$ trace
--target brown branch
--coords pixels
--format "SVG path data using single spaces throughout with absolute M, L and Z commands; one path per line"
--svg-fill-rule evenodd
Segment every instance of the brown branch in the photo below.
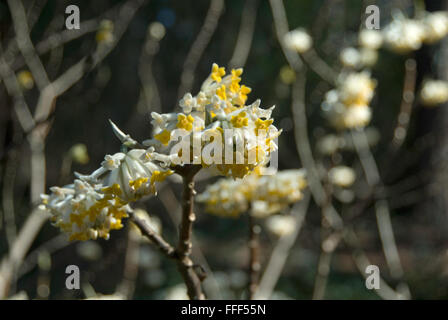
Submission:
M 138 217 L 131 211 L 130 216 L 131 221 L 138 227 L 142 234 L 148 238 L 163 254 L 170 258 L 175 258 L 176 256 L 175 249 L 158 234 L 142 219 Z
M 210 267 L 200 247 L 193 245 L 191 257 L 197 263 L 195 264 L 200 264 L 207 275 L 207 279 L 202 283 L 204 291 L 206 291 L 209 299 L 215 300 L 222 299 L 219 284 L 215 277 L 213 272 Z M 181 217 L 181 205 L 174 192 L 171 186 L 167 183 L 162 183 L 161 188 L 159 188 L 158 196 L 175 226 L 180 225 Z M 196 243 L 194 235 L 192 235 L 192 244 Z M 195 180 L 198 181 L 200 176 L 195 176 Z
M 392 148 L 395 150 L 399 149 L 403 143 L 407 135 L 408 128 L 411 116 L 413 103 L 415 99 L 415 91 L 417 71 L 417 65 L 414 59 L 411 58 L 406 60 L 405 65 L 405 70 L 404 83 L 400 111 L 398 115 L 397 124 L 394 130 L 394 137 L 392 141 Z
M 205 299 L 201 286 L 201 280 L 194 269 L 194 265 L 190 257 L 192 249 L 192 234 L 193 224 L 196 218 L 194 211 L 193 213 L 194 197 L 195 192 L 194 187 L 194 177 L 201 167 L 193 165 L 187 165 L 177 169 L 177 173 L 182 172 L 181 175 L 183 179 L 182 208 L 182 218 L 179 233 L 179 240 L 176 252 L 178 257 L 178 269 L 182 276 L 187 287 L 187 292 L 191 300 L 201 300 Z

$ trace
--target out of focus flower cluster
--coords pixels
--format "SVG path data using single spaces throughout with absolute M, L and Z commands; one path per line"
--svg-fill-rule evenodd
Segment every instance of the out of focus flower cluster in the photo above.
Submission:
M 360 127 L 364 127 L 370 122 L 371 116 L 371 111 L 369 107 L 369 103 L 373 97 L 376 85 L 376 81 L 370 77 L 369 73 L 365 71 L 364 72 L 343 74 L 339 77 L 337 87 L 326 94 L 325 99 L 322 105 L 325 115 L 336 129 L 348 129 Z
M 237 217 L 243 213 L 247 212 L 256 217 L 265 217 L 279 212 L 289 205 L 302 199 L 303 195 L 303 191 L 307 185 L 305 171 L 302 169 L 283 170 L 273 175 L 265 175 L 261 176 L 257 171 L 240 180 L 226 179 L 220 179 L 214 184 L 208 186 L 204 192 L 197 197 L 197 201 L 205 203 L 206 211 L 210 213 L 226 217 Z

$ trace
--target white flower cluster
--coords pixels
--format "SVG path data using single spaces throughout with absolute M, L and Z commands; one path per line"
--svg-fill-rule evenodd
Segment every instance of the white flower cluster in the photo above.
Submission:
M 440 11 L 441 12 L 425 12 L 423 19 L 410 19 L 401 15 L 397 17 L 385 28 L 383 33 L 385 45 L 393 51 L 399 53 L 407 53 L 414 50 L 418 50 L 424 42 L 425 43 L 432 44 L 444 38 L 448 33 L 448 13 Z
M 128 204 L 146 196 L 156 195 L 156 183 L 163 181 L 179 166 L 195 164 L 221 175 L 242 178 L 260 166 L 265 165 L 269 162 L 271 152 L 276 150 L 277 146 L 274 141 L 281 133 L 272 123 L 271 115 L 273 107 L 267 110 L 259 108 L 260 100 L 246 106 L 247 95 L 252 89 L 240 84 L 243 69 L 236 69 L 226 76 L 224 69 L 213 63 L 212 72 L 204 82 L 200 91 L 196 96 L 188 93 L 178 102 L 183 112 L 163 114 L 151 113 L 154 137 L 143 142 L 149 149 L 143 149 L 139 143 L 123 132 L 111 122 L 113 131 L 127 151 L 105 156 L 100 168 L 89 175 L 75 173 L 77 178 L 73 184 L 62 187 L 52 187 L 50 195 L 42 195 L 41 209 L 50 211 L 54 225 L 69 235 L 69 240 L 84 240 L 100 238 L 108 239 L 110 230 L 121 229 L 123 220 L 131 208 Z M 183 142 L 188 142 L 186 148 L 184 143 L 178 144 L 179 136 Z M 205 150 L 211 157 L 203 157 Z M 196 151 L 198 145 L 200 150 L 199 156 Z M 230 148 L 221 149 L 229 144 Z
M 99 237 L 108 239 L 110 230 L 122 228 L 122 218 L 128 217 L 127 212 L 131 209 L 128 204 L 144 196 L 156 194 L 155 182 L 162 181 L 174 171 L 164 168 L 150 160 L 154 153 L 141 149 L 133 149 L 126 153 L 117 153 L 113 155 L 106 155 L 101 167 L 88 176 L 77 174 L 77 178 L 73 184 L 62 187 L 51 187 L 51 195 L 42 195 L 41 209 L 48 210 L 52 215 L 52 220 L 55 225 L 68 234 L 70 240 L 87 240 Z
M 424 106 L 431 107 L 439 105 L 444 103 L 448 101 L 448 82 L 440 80 L 425 80 L 423 84 L 422 88 L 420 92 L 420 97 L 421 101 Z
M 349 167 L 345 166 L 335 166 L 329 170 L 328 175 L 329 181 L 333 184 L 340 187 L 345 188 L 349 187 L 354 183 L 356 179 L 356 175 L 353 169 Z
M 281 133 L 273 124 L 271 114 L 274 107 L 267 109 L 260 109 L 260 99 L 246 106 L 247 95 L 252 90 L 244 85 L 240 85 L 242 69 L 233 69 L 229 75 L 225 75 L 225 69 L 213 63 L 212 72 L 204 82 L 199 93 L 195 96 L 188 92 L 179 102 L 182 112 L 165 114 L 152 113 L 154 132 L 154 138 L 142 142 L 148 146 L 152 146 L 169 154 L 171 162 L 180 165 L 187 163 L 198 164 L 220 175 L 242 178 L 258 166 L 268 164 L 271 152 L 276 150 L 277 146 L 274 141 Z
M 312 47 L 313 43 L 313 41 L 311 37 L 304 29 L 300 28 L 299 28 L 286 33 L 283 39 L 284 42 L 286 47 L 299 53 L 303 53 L 307 51 Z
M 291 169 L 282 171 L 272 175 L 268 175 L 260 176 L 257 171 L 240 180 L 222 179 L 207 187 L 205 191 L 197 197 L 197 201 L 205 203 L 207 212 L 218 215 L 228 217 L 237 217 L 243 213 L 249 211 L 254 217 L 265 217 L 279 212 L 289 205 L 302 199 L 303 195 L 302 191 L 307 185 L 305 173 L 304 169 L 296 170 Z
M 423 43 L 432 44 L 440 40 L 448 35 L 448 12 L 425 12 L 422 19 L 413 19 L 407 18 L 402 14 L 395 16 L 391 23 L 385 27 L 382 31 L 365 29 L 361 30 L 358 35 L 358 48 L 348 47 L 341 50 L 339 58 L 344 67 L 355 69 L 359 69 L 372 67 L 378 61 L 378 50 L 383 46 L 399 54 L 404 54 L 419 49 Z
M 325 115 L 336 129 L 347 129 L 366 126 L 370 122 L 371 116 L 371 112 L 369 104 L 374 94 L 374 89 L 376 86 L 376 81 L 371 78 L 369 73 L 365 71 L 364 72 L 343 74 L 339 77 L 337 88 L 327 92 L 322 106 Z

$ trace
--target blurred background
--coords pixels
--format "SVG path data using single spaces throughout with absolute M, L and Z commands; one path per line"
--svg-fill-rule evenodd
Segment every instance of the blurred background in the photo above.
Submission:
M 178 101 L 186 91 L 196 94 L 214 62 L 227 68 L 244 66 L 243 83 L 252 88 L 248 102 L 261 98 L 263 108 L 275 105 L 274 124 L 284 130 L 279 139 L 279 169 L 302 168 L 296 145 L 295 125 L 291 111 L 291 92 L 297 75 L 290 67 L 279 42 L 272 3 L 283 3 L 289 29 L 304 28 L 311 34 L 317 55 L 335 70 L 344 68 L 339 56 L 344 48 L 356 46 L 358 33 L 366 18 L 365 8 L 372 3 L 379 7 L 381 28 L 387 25 L 398 10 L 411 18 L 422 5 L 428 11 L 446 10 L 448 2 L 444 0 L 412 1 L 287 0 L 281 1 L 250 0 L 172 1 L 167 0 L 89 1 L 21 0 L 24 10 L 17 9 L 17 19 L 27 19 L 23 24 L 14 25 L 9 2 L 0 2 L 1 77 L 0 98 L 0 259 L 9 276 L 7 297 L 42 299 L 77 299 L 107 295 L 119 298 L 152 299 L 185 298 L 185 292 L 175 264 L 164 257 L 127 222 L 123 230 L 113 231 L 109 241 L 68 242 L 62 234 L 41 216 L 25 224 L 38 203 L 38 195 L 52 186 L 72 183 L 74 171 L 87 174 L 97 168 L 105 156 L 119 151 L 120 143 L 112 134 L 108 119 L 140 141 L 151 136 L 150 111 L 170 112 L 178 108 Z M 448 79 L 448 43 L 446 39 L 402 56 L 380 48 L 377 62 L 371 69 L 372 77 L 378 81 L 372 104 L 372 121 L 366 129 L 383 183 L 381 190 L 372 191 L 366 184 L 358 158 L 348 145 L 330 161 L 351 167 L 360 178 L 332 202 L 357 235 L 357 248 L 339 241 L 323 266 L 321 256 L 323 227 L 320 208 L 311 200 L 299 234 L 288 253 L 281 275 L 270 298 L 289 299 L 380 299 L 381 295 L 365 287 L 365 274 L 358 264 L 360 255 L 379 267 L 383 279 L 391 286 L 415 299 L 448 299 L 448 275 L 447 162 L 448 114 L 446 106 L 423 108 L 417 98 L 412 104 L 406 137 L 398 149 L 391 148 L 403 100 L 403 89 L 410 61 L 415 61 L 415 96 L 426 78 Z M 245 299 L 248 280 L 247 218 L 228 219 L 207 214 L 202 205 L 197 204 L 193 258 L 206 267 L 208 276 L 204 283 L 206 293 L 213 298 Z M 333 130 L 322 115 L 321 105 L 326 92 L 333 88 L 309 68 L 306 72 L 306 106 L 307 130 L 315 161 L 324 169 L 330 160 L 317 150 L 324 137 L 333 133 L 341 141 L 345 136 Z M 163 184 L 158 197 L 138 202 L 135 207 L 146 211 L 168 241 L 176 241 L 180 206 L 181 184 L 174 178 Z M 388 202 L 392 226 L 403 272 L 398 277 L 391 274 L 380 237 L 374 209 L 377 191 Z M 263 271 L 281 238 L 262 221 L 261 244 L 261 265 Z M 71 264 L 79 266 L 81 273 L 81 290 L 67 290 L 65 268 Z M 70 4 L 80 7 L 80 30 L 65 29 L 66 7 Z M 47 81 L 58 83 L 60 90 L 53 95 L 44 90 Z M 216 179 L 205 177 L 196 184 L 199 192 Z M 316 276 L 325 280 L 316 296 Z M 46 76 L 36 77 L 33 70 L 45 70 Z M 17 42 L 17 34 L 26 35 Z

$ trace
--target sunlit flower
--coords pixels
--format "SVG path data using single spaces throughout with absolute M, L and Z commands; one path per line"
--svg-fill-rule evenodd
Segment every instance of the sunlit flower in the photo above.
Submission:
M 237 217 L 241 214 L 247 211 L 249 206 L 247 198 L 247 192 L 248 194 L 247 186 L 242 183 L 243 180 L 221 179 L 217 182 L 208 186 L 204 193 L 198 195 L 196 199 L 199 202 L 204 202 L 206 206 L 205 210 L 210 213 L 221 216 L 230 217 Z
M 199 164 L 216 174 L 241 178 L 254 170 L 257 166 L 268 164 L 270 157 L 270 153 L 278 149 L 275 140 L 281 132 L 273 124 L 271 117 L 273 107 L 269 109 L 260 109 L 260 99 L 249 105 L 245 104 L 251 89 L 240 83 L 243 69 L 234 69 L 226 75 L 225 69 L 213 63 L 211 73 L 202 85 L 198 94 L 194 96 L 187 92 L 179 102 L 182 113 L 159 114 L 155 112 L 151 113 L 154 137 L 143 142 L 146 146 L 154 146 L 159 153 L 168 154 L 172 165 L 182 165 L 188 163 Z
M 357 49 L 350 47 L 348 48 L 344 48 L 341 52 L 339 57 L 341 62 L 343 66 L 352 68 L 356 68 L 360 65 L 361 61 L 361 57 L 360 53 Z
M 424 24 L 420 21 L 416 20 L 408 19 L 402 16 L 394 19 L 389 25 L 385 27 L 383 34 L 385 43 L 390 49 L 398 53 L 406 53 L 420 48 L 425 37 L 425 28 Z
M 380 48 L 383 42 L 383 36 L 380 31 L 373 29 L 364 29 L 360 31 L 359 35 L 358 42 L 361 47 L 376 50 Z
M 371 112 L 369 104 L 374 94 L 374 89 L 376 85 L 376 81 L 371 78 L 369 72 L 361 72 L 359 73 L 351 73 L 342 75 L 338 80 L 337 88 L 329 91 L 326 95 L 322 107 L 325 115 L 329 120 L 332 125 L 338 129 L 343 129 L 360 127 L 364 127 L 370 122 L 371 116 Z
M 304 29 L 300 28 L 299 29 L 293 30 L 287 33 L 284 37 L 284 42 L 285 44 L 289 49 L 297 51 L 299 53 L 303 53 L 307 51 L 312 47 L 313 41 L 311 37 Z
M 430 107 L 439 105 L 444 103 L 448 101 L 448 82 L 440 80 L 427 80 L 423 82 L 423 86 L 420 93 L 420 97 L 423 105 Z
M 123 227 L 121 219 L 127 216 L 127 212 L 131 209 L 127 204 L 144 196 L 156 194 L 155 183 L 164 180 L 168 175 L 173 174 L 171 170 L 164 169 L 151 160 L 158 156 L 150 150 L 134 149 L 126 153 L 117 153 L 113 155 L 106 155 L 101 167 L 89 175 L 76 174 L 78 179 L 74 180 L 74 184 L 63 187 L 53 187 L 51 195 L 42 195 L 42 209 L 47 210 L 52 214 L 52 220 L 56 226 L 69 235 L 69 240 L 84 240 L 95 239 L 99 237 L 108 239 L 110 230 L 119 229 Z
M 447 36 L 448 32 L 448 13 L 444 11 L 440 11 L 436 12 L 428 12 L 423 20 L 425 33 L 424 40 L 425 43 L 431 44 L 436 42 Z
M 101 238 L 108 239 L 110 230 L 119 229 L 123 227 L 121 219 L 127 217 L 127 213 L 130 209 L 125 203 L 110 195 L 102 192 L 102 185 L 94 185 L 76 178 L 73 185 L 68 185 L 64 187 L 51 187 L 51 195 L 41 195 L 42 201 L 41 209 L 48 210 L 52 215 L 51 219 L 54 225 L 58 227 L 67 234 L 70 240 L 85 240 Z
M 241 213 L 250 212 L 253 216 L 261 218 L 268 216 L 281 211 L 289 205 L 302 199 L 303 195 L 302 191 L 307 185 L 304 170 L 285 170 L 273 175 L 266 175 L 262 176 L 255 173 L 251 174 L 240 180 L 226 179 L 222 179 L 215 183 L 207 187 L 203 194 L 198 195 L 197 200 L 205 203 L 207 212 L 228 217 L 238 217 Z
M 334 134 L 327 134 L 319 139 L 317 142 L 316 148 L 319 152 L 320 154 L 327 155 L 331 155 L 333 154 L 341 148 L 344 144 L 344 139 Z
M 89 158 L 86 145 L 84 144 L 78 143 L 80 144 L 76 144 L 71 147 L 69 152 L 72 158 L 72 160 L 76 162 L 81 164 L 85 164 L 89 162 Z
M 353 169 L 349 167 L 343 166 L 337 166 L 332 168 L 331 168 L 328 173 L 328 178 L 331 183 L 340 187 L 350 187 L 354 182 L 356 178 L 356 175 Z
M 376 63 L 378 60 L 378 51 L 372 49 L 366 48 L 361 48 L 360 51 L 360 64 L 364 67 L 371 67 L 376 64 Z
M 290 215 L 275 215 L 268 217 L 265 224 L 268 231 L 278 237 L 283 237 L 289 235 L 293 233 L 296 227 L 296 223 L 294 217 Z
M 141 149 L 134 149 L 124 153 L 117 153 L 113 155 L 106 155 L 105 160 L 101 163 L 101 167 L 88 176 L 77 174 L 78 178 L 95 183 L 101 183 L 103 187 L 103 192 L 114 196 L 125 202 L 129 202 L 137 200 L 144 196 L 156 194 L 155 183 L 165 180 L 167 176 L 171 175 L 174 171 L 163 168 L 152 160 L 158 157 L 153 152 Z
M 305 178 L 305 171 L 302 169 L 293 169 L 281 171 L 274 175 L 266 175 L 259 178 L 257 182 L 257 186 L 251 198 L 253 205 L 251 213 L 255 216 L 262 217 L 276 213 L 284 209 L 290 204 L 294 203 L 302 199 L 303 195 L 303 191 L 307 185 L 307 182 Z

